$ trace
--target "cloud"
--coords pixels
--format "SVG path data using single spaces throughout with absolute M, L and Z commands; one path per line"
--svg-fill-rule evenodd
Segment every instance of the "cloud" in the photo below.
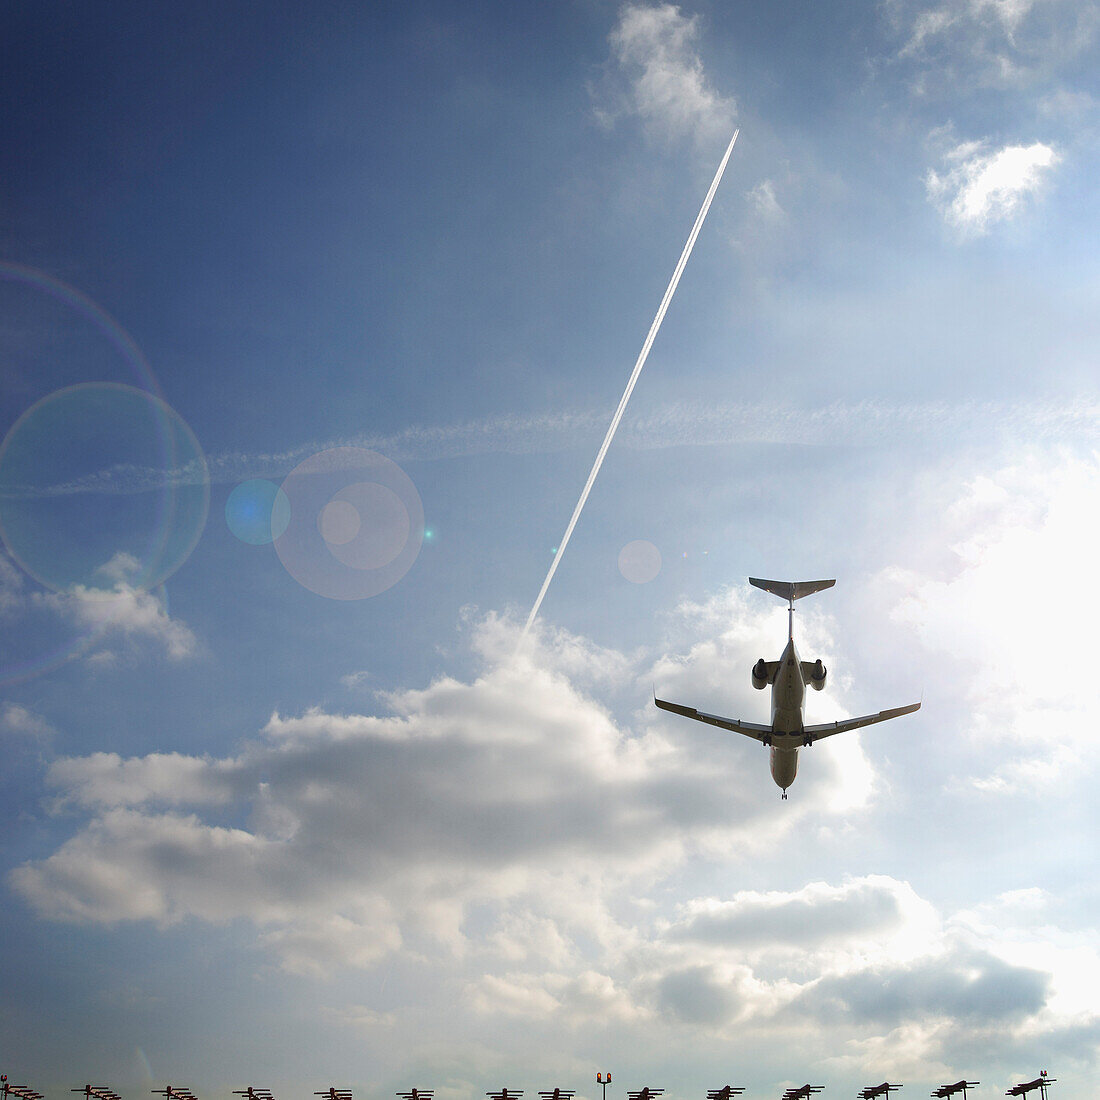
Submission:
M 966 670 L 959 689 L 966 706 L 966 739 L 983 746 L 987 769 L 990 747 L 995 748 L 992 771 L 977 771 L 959 780 L 991 795 L 1048 789 L 1080 767 L 1081 752 L 1100 737 L 1100 708 L 1094 694 L 1074 687 L 1092 682 L 1095 661 L 1090 624 L 1100 617 L 1100 599 L 1094 587 L 1081 581 L 1093 573 L 1092 528 L 1100 507 L 1100 455 L 1083 458 L 1035 451 L 1002 469 L 972 477 L 943 512 L 943 527 L 936 534 L 952 548 L 953 565 L 945 575 L 931 575 L 914 570 L 887 569 L 877 578 L 881 595 L 894 606 L 893 618 L 912 627 L 923 644 L 953 669 Z M 1067 743 L 1064 731 L 1072 729 L 1075 735 Z
M 0 549 L 0 616 L 10 614 L 23 606 L 25 599 L 25 588 L 23 575 L 4 551 Z
M 954 91 L 976 87 L 1031 87 L 1039 80 L 1052 80 L 1067 61 L 1084 53 L 1094 41 L 1098 22 L 1098 6 L 1090 0 L 957 0 L 928 6 L 921 0 L 889 0 L 883 7 L 902 43 L 895 59 L 916 68 L 912 89 L 921 96 L 935 97 L 947 89 Z
M 953 950 L 909 966 L 887 965 L 863 970 L 854 974 L 825 977 L 811 984 L 790 1007 L 794 1014 L 804 1013 L 820 1022 L 836 1022 L 839 1017 L 890 1029 L 907 1021 L 943 1018 L 971 1025 L 1016 1023 L 1035 1015 L 1044 1007 L 1050 982 L 1049 974 L 1013 965 L 979 950 Z
M 0 731 L 40 742 L 49 742 L 56 734 L 56 730 L 46 721 L 24 706 L 6 701 L 0 709 Z
M 930 169 L 925 180 L 929 198 L 940 210 L 945 220 L 965 235 L 976 236 L 986 233 L 994 223 L 1012 218 L 1022 210 L 1028 197 L 1037 194 L 1045 182 L 1047 173 L 1059 163 L 1060 157 L 1050 146 L 1037 142 L 1028 146 L 1009 145 L 990 152 L 985 142 L 959 144 L 943 158 L 949 166 L 942 174 Z
M 772 180 L 764 179 L 746 193 L 746 197 L 758 217 L 770 222 L 776 222 L 785 219 L 786 214 L 776 197 L 775 186 Z
M 1080 936 L 1051 939 L 1045 892 L 1029 890 L 960 912 L 942 912 L 907 881 L 881 873 L 814 879 L 784 890 L 713 889 L 714 882 L 737 882 L 755 857 L 770 859 L 825 820 L 845 821 L 875 805 L 876 776 L 855 735 L 845 746 L 815 746 L 788 804 L 780 803 L 758 746 L 644 707 L 618 715 L 591 694 L 611 676 L 643 697 L 650 681 L 701 700 L 723 682 L 721 706 L 747 711 L 761 700 L 744 681 L 729 685 L 729 668 L 746 666 L 783 630 L 783 607 L 752 602 L 746 588 L 680 606 L 669 628 L 693 641 L 662 654 L 624 655 L 563 631 L 535 630 L 530 649 L 516 656 L 518 624 L 492 614 L 467 621 L 469 646 L 483 666 L 471 681 L 442 677 L 425 687 L 392 690 L 379 713 L 278 713 L 234 755 L 217 758 L 165 752 L 127 759 L 106 752 L 57 760 L 47 773 L 56 809 L 80 816 L 73 832 L 57 849 L 10 872 L 10 886 L 45 919 L 106 925 L 143 920 L 163 927 L 188 920 L 253 928 L 255 942 L 289 973 L 316 978 L 400 963 L 418 968 L 444 1003 L 462 1005 L 463 1026 L 546 1044 L 608 1028 L 634 1050 L 675 1035 L 749 1045 L 778 1070 L 792 1042 L 808 1064 L 821 1064 L 841 1050 L 860 1069 L 874 1066 L 881 1036 L 895 1036 L 894 1058 L 946 1060 L 959 1027 L 975 1028 L 988 1012 L 1006 1034 L 1041 1037 L 1090 1023 L 1089 988 L 1072 980 L 1100 967 L 1100 946 Z M 359 1001 L 328 1013 L 331 1021 L 370 1032 L 422 1010 Z M 828 616 L 808 608 L 800 624 L 805 646 L 830 657 L 836 648 Z M 1021 513 L 984 484 L 964 510 Z M 706 897 L 683 887 L 704 868 L 721 868 Z
M 691 966 L 665 973 L 658 982 L 658 1007 L 661 1012 L 669 1015 L 686 1024 L 715 1026 L 728 1022 L 740 1005 L 733 988 L 704 966 Z
M 1090 397 L 1058 402 L 940 401 L 901 404 L 885 401 L 833 402 L 808 408 L 781 401 L 743 402 L 668 402 L 652 413 L 634 414 L 623 422 L 616 437 L 616 446 L 647 450 L 686 445 L 721 445 L 733 442 L 788 443 L 795 433 L 802 442 L 813 445 L 873 445 L 898 439 L 940 439 L 971 430 L 975 421 L 1000 425 L 1009 434 L 1033 438 L 1100 437 L 1100 405 Z M 387 435 L 374 434 L 305 443 L 280 452 L 250 454 L 227 452 L 207 458 L 212 483 L 231 484 L 255 478 L 282 479 L 296 465 L 313 454 L 359 448 L 381 452 L 395 462 L 433 461 L 487 454 L 546 454 L 577 447 L 596 447 L 606 430 L 609 408 L 517 416 L 510 414 L 454 424 L 414 425 Z M 121 494 L 142 492 L 161 483 L 158 469 L 128 467 L 97 479 L 98 491 Z M 7 558 L 0 554 L 0 614 L 7 598 L 16 607 L 23 597 L 22 576 Z
M 296 716 L 273 715 L 262 734 L 235 757 L 212 759 L 162 752 L 128 760 L 106 752 L 56 761 L 47 776 L 60 805 L 86 810 L 90 820 L 51 856 L 15 870 L 12 883 L 44 915 L 55 919 L 105 922 L 132 919 L 171 923 L 189 915 L 212 921 L 251 919 L 286 965 L 296 970 L 366 964 L 410 938 L 427 949 L 461 954 L 468 948 L 462 922 L 471 905 L 495 898 L 502 910 L 494 950 L 515 959 L 523 948 L 559 963 L 570 953 L 550 915 L 530 906 L 554 882 L 573 916 L 598 938 L 616 935 L 602 905 L 581 901 L 593 879 L 602 882 L 599 898 L 629 882 L 643 890 L 695 853 L 752 850 L 763 820 L 772 820 L 768 840 L 795 827 L 804 814 L 831 812 L 844 758 L 823 747 L 799 780 L 799 801 L 777 817 L 779 803 L 757 746 L 690 730 L 647 707 L 629 724 L 621 724 L 578 685 L 625 674 L 628 684 L 653 673 L 642 654 L 630 659 L 563 632 L 545 633 L 530 654 L 516 657 L 514 625 L 491 614 L 476 624 L 472 645 L 486 663 L 483 674 L 469 684 L 444 676 L 427 687 L 385 695 L 389 715 L 334 714 L 315 709 Z M 735 641 L 716 644 L 661 667 L 673 685 L 713 676 L 705 664 L 736 645 L 754 653 L 772 616 L 745 611 Z M 227 813 L 248 828 L 221 825 Z
M 674 4 L 624 4 L 609 38 L 618 81 L 608 85 L 596 111 L 598 120 L 609 126 L 622 116 L 639 117 L 650 134 L 668 142 L 688 135 L 703 142 L 729 136 L 736 110 L 734 99 L 721 97 L 710 85 L 696 48 L 699 32 L 699 16 L 685 17 Z
M 139 569 L 139 563 L 128 554 L 119 553 L 97 571 L 105 583 L 102 587 L 77 585 L 62 593 L 35 593 L 33 598 L 35 605 L 47 608 L 85 630 L 91 631 L 100 638 L 121 637 L 129 641 L 155 642 L 162 647 L 171 660 L 180 660 L 193 656 L 199 648 L 196 637 L 187 625 L 169 615 L 164 600 L 154 592 L 133 586 L 128 580 Z M 93 662 L 113 661 L 116 655 L 99 650 L 88 659 Z
M 796 892 L 765 892 L 745 891 L 724 902 L 716 899 L 698 900 L 686 906 L 686 917 L 671 928 L 668 937 L 680 942 L 703 943 L 744 953 L 763 949 L 774 950 L 777 944 L 797 945 L 797 950 L 834 948 L 858 942 L 865 957 L 869 946 L 878 939 L 887 944 L 892 957 L 912 949 L 904 944 L 925 943 L 937 926 L 931 907 L 921 901 L 908 885 L 883 876 L 868 876 L 835 887 L 823 882 L 811 883 Z

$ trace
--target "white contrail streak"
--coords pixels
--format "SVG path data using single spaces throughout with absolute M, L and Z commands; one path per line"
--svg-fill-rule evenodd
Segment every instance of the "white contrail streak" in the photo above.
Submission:
M 714 177 L 657 311 L 630 377 L 571 518 L 557 548 L 554 558 L 524 627 L 522 638 L 526 636 L 531 627 L 579 518 L 615 434 L 678 284 L 726 167 L 739 133 L 739 128 L 734 133 Z

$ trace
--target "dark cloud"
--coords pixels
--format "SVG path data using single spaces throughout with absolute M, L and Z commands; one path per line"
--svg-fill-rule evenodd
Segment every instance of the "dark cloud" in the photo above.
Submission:
M 1012 965 L 990 954 L 958 950 L 953 954 L 920 961 L 911 966 L 883 966 L 843 976 L 826 977 L 808 987 L 789 1008 L 791 1013 L 831 1022 L 844 1019 L 861 1024 L 873 1023 L 885 1029 L 928 1018 L 945 1017 L 976 1025 L 993 1022 L 1005 1024 L 1018 1022 L 1037 1013 L 1044 1006 L 1051 977 L 1037 970 Z
M 683 1023 L 705 1026 L 720 1026 L 731 1018 L 738 1007 L 739 999 L 735 990 L 717 978 L 707 967 L 697 966 L 673 971 L 662 977 L 658 984 L 657 1004 L 661 1012 Z
M 804 947 L 871 933 L 880 934 L 900 927 L 904 917 L 901 901 L 894 880 L 863 881 L 842 889 L 806 890 L 796 895 L 747 895 L 735 902 L 695 915 L 671 933 L 672 939 L 716 945 L 756 947 L 787 943 Z

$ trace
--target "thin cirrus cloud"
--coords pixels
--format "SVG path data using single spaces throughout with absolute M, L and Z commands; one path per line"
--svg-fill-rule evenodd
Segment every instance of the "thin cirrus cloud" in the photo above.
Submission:
M 1050 146 L 1037 141 L 1029 145 L 1008 145 L 991 150 L 985 142 L 967 142 L 957 146 L 944 156 L 945 168 L 941 171 L 929 170 L 924 181 L 929 199 L 940 211 L 945 221 L 965 236 L 980 236 L 988 232 L 995 224 L 1017 216 L 1046 183 L 1050 173 L 1060 161 L 1059 154 Z
M 1006 434 L 1034 439 L 1096 439 L 1100 432 L 1100 405 L 1090 397 L 1061 401 L 934 401 L 903 403 L 879 400 L 837 401 L 808 408 L 777 401 L 732 403 L 675 401 L 625 419 L 616 438 L 617 445 L 639 451 L 687 445 L 697 446 L 754 443 L 788 443 L 796 437 L 801 444 L 832 445 L 842 439 L 846 446 L 957 438 L 972 431 L 975 423 L 995 425 Z M 609 409 L 564 411 L 523 416 L 509 414 L 438 425 L 412 425 L 397 432 L 311 442 L 270 453 L 224 452 L 208 456 L 207 463 L 213 483 L 230 484 L 254 478 L 279 479 L 310 454 L 355 447 L 378 451 L 396 462 L 433 461 L 490 454 L 541 454 L 592 445 L 606 428 Z M 120 467 L 95 476 L 96 492 L 125 494 L 145 491 L 163 482 L 163 472 L 153 468 Z M 0 611 L 17 600 L 21 582 L 19 574 L 0 556 Z M 67 492 L 89 491 L 82 485 L 69 485 Z
M 1026 88 L 1055 76 L 1067 58 L 1078 56 L 1092 46 L 1097 28 L 1097 5 L 1091 0 L 959 0 L 928 6 L 919 0 L 893 0 L 882 9 L 902 42 L 896 60 L 916 67 L 912 87 L 921 97 L 936 98 L 961 90 L 995 87 L 1001 89 Z

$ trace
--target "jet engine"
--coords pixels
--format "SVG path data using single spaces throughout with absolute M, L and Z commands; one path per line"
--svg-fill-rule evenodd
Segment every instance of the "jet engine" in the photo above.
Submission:
M 764 689 L 767 684 L 768 680 L 766 664 L 763 658 L 760 658 L 752 670 L 752 683 L 753 687 L 759 690 Z
M 820 659 L 817 659 L 810 671 L 810 682 L 813 688 L 819 691 L 823 689 L 826 682 L 827 670 Z

